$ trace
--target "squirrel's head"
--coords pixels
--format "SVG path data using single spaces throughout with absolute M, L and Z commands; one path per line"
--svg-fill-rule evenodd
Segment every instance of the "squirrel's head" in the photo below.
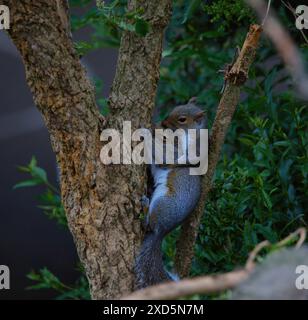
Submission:
M 164 128 L 169 128 L 173 130 L 180 129 L 178 128 L 185 129 L 198 129 L 205 128 L 206 121 L 205 120 L 205 112 L 197 106 L 195 104 L 195 98 L 191 98 L 187 104 L 178 106 L 173 109 L 170 113 L 168 117 L 161 123 Z

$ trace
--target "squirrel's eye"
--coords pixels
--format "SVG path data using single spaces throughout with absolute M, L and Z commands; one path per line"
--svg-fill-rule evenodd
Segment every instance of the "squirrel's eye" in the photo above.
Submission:
M 182 116 L 178 118 L 178 122 L 181 123 L 185 123 L 187 119 L 185 118 L 187 117 Z

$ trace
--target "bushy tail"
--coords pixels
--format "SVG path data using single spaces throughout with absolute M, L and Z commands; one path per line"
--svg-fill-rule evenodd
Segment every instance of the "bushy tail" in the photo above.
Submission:
M 161 247 L 162 241 L 163 238 L 159 235 L 152 232 L 146 235 L 142 244 L 140 252 L 138 256 L 137 255 L 135 270 L 137 282 L 137 286 L 139 289 L 144 288 L 148 286 L 154 285 L 161 282 L 175 280 L 175 278 L 164 269 L 163 262 Z

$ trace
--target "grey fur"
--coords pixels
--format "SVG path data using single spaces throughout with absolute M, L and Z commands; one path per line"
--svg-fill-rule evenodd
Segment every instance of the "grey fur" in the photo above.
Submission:
M 162 241 L 164 237 L 182 223 L 194 209 L 198 202 L 200 194 L 200 177 L 189 175 L 189 168 L 177 168 L 177 174 L 173 182 L 177 187 L 173 196 L 165 196 L 158 198 L 151 212 L 149 212 L 148 217 L 154 214 L 156 218 L 149 221 L 146 226 L 148 230 L 146 234 L 139 254 L 136 260 L 136 265 L 135 270 L 137 278 L 137 284 L 138 288 L 142 288 L 162 282 L 174 280 L 177 276 L 171 275 L 164 269 L 161 248 Z
M 136 260 L 135 270 L 138 288 L 142 288 L 165 281 L 176 280 L 179 278 L 164 270 L 161 248 L 163 238 L 169 233 L 184 222 L 184 221 L 193 211 L 199 200 L 201 190 L 200 181 L 200 176 L 194 175 L 190 175 L 190 165 L 188 162 L 183 165 L 174 167 L 167 165 L 164 160 L 163 166 L 152 165 L 151 172 L 155 182 L 155 189 L 150 202 L 148 216 L 147 214 L 145 225 L 147 231 L 138 256 Z M 167 120 L 161 123 L 162 127 L 167 126 L 170 130 L 175 130 L 179 128 L 185 129 L 200 129 L 205 128 L 206 123 L 203 111 L 191 101 L 186 105 L 178 106 L 171 112 Z M 184 123 L 179 122 L 179 118 L 184 116 L 188 118 Z M 143 196 L 141 204 L 145 205 L 149 202 Z M 175 159 L 178 159 L 176 147 L 175 149 Z

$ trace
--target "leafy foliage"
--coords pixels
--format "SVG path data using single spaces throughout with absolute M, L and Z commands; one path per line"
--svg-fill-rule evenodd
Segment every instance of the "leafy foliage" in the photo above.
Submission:
M 30 178 L 20 182 L 14 186 L 15 190 L 17 188 L 40 186 L 47 188 L 39 197 L 39 206 L 47 216 L 49 218 L 56 221 L 57 224 L 63 227 L 67 228 L 67 221 L 61 199 L 58 189 L 49 182 L 46 171 L 37 165 L 37 160 L 33 156 L 30 162 L 27 166 L 20 166 L 19 170 L 30 176 Z M 86 277 L 83 275 L 83 271 L 81 267 L 77 269 L 81 272 L 81 276 L 73 286 L 66 285 L 59 280 L 60 279 L 45 267 L 39 270 L 38 272 L 32 271 L 27 275 L 28 278 L 37 283 L 27 288 L 30 289 L 53 289 L 60 294 L 55 299 L 90 299 L 88 284 Z
M 224 30 L 235 22 L 235 24 L 242 24 L 246 20 L 252 22 L 254 19 L 254 15 L 249 7 L 245 4 L 243 0 L 219 0 L 213 2 L 210 4 L 205 5 L 205 9 L 211 17 L 211 23 L 218 23 L 218 30 Z
M 57 277 L 51 272 L 47 268 L 43 268 L 36 272 L 32 271 L 26 276 L 33 281 L 37 283 L 27 288 L 32 290 L 47 289 L 52 289 L 59 293 L 59 296 L 57 296 L 57 300 L 62 300 L 66 299 L 77 300 L 81 299 L 84 300 L 89 300 L 90 296 L 88 288 L 88 283 L 85 276 L 81 276 L 78 280 L 74 286 L 68 286 L 61 282 L 58 277 Z
M 129 12 L 126 8 L 126 1 L 120 0 L 110 1 L 108 5 L 103 1 L 97 1 L 97 6 L 93 7 L 86 11 L 86 13 L 82 15 L 71 15 L 71 23 L 72 31 L 76 31 L 85 27 L 91 27 L 93 31 L 90 42 L 80 41 L 75 43 L 75 47 L 78 53 L 82 56 L 94 49 L 105 47 L 119 47 L 120 35 L 122 30 L 133 32 L 142 37 L 146 35 L 150 30 L 150 25 L 146 20 L 141 17 L 143 13 L 142 9 L 137 9 Z M 76 0 L 72 1 L 74 6 L 83 6 L 88 5 L 90 1 L 81 1 Z
M 39 200 L 39 206 L 49 218 L 56 220 L 57 223 L 63 226 L 67 226 L 67 222 L 63 206 L 62 205 L 60 194 L 58 189 L 51 184 L 48 179 L 46 172 L 43 168 L 37 166 L 37 160 L 33 156 L 30 162 L 27 166 L 20 166 L 19 169 L 22 172 L 26 173 L 31 177 L 28 179 L 20 182 L 15 185 L 14 188 L 30 187 L 42 185 L 46 188 L 44 192 L 40 195 Z
M 234 122 L 246 124 L 247 128 L 240 128 L 241 133 L 236 134 L 240 143 L 239 152 L 232 152 L 230 158 L 225 154 L 216 172 L 214 188 L 211 192 L 210 199 L 206 206 L 197 246 L 197 260 L 195 272 L 213 272 L 233 269 L 235 265 L 244 264 L 250 250 L 259 242 L 266 239 L 273 243 L 284 237 L 298 227 L 307 225 L 307 187 L 308 161 L 307 145 L 308 141 L 307 128 L 307 106 L 300 107 L 290 101 L 288 96 L 281 95 L 279 98 L 281 107 L 280 116 L 284 121 L 271 122 L 268 117 L 250 116 L 252 103 L 242 104 L 238 110 Z

